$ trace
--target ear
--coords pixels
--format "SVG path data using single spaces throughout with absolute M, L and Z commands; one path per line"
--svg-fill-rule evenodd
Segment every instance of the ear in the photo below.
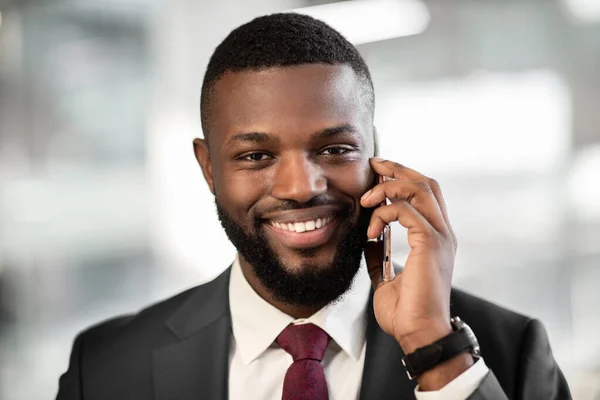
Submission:
M 377 157 L 379 156 L 379 141 L 377 128 L 374 125 L 373 128 L 373 136 L 374 152 L 374 156 Z
M 193 142 L 195 156 L 201 168 L 204 177 L 209 187 L 210 191 L 214 194 L 214 185 L 212 169 L 210 159 L 208 144 L 206 139 L 195 138 Z

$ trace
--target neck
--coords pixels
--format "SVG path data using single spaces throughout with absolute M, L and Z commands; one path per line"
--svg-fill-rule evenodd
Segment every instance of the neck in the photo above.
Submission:
M 252 266 L 239 254 L 239 260 L 242 272 L 246 280 L 258 295 L 270 304 L 286 314 L 294 318 L 294 319 L 307 318 L 319 311 L 320 307 L 314 307 L 291 305 L 276 299 L 273 295 L 259 280 L 253 272 Z

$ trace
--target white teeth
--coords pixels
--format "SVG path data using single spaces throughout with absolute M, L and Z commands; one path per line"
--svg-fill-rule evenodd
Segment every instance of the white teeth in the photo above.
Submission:
M 315 220 L 306 221 L 304 222 L 286 223 L 272 222 L 272 225 L 279 229 L 292 231 L 293 232 L 299 232 L 312 231 L 316 229 L 320 229 L 328 224 L 333 220 L 333 215 L 325 218 L 319 218 Z
M 295 231 L 298 232 L 302 232 L 306 231 L 306 228 L 305 223 L 301 222 L 296 222 L 295 225 Z

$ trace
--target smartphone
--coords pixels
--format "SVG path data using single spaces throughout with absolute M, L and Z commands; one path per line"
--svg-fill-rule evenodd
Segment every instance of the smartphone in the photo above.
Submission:
M 384 284 L 390 281 L 394 278 L 395 274 L 392 264 L 391 259 L 391 228 L 389 224 L 386 224 L 383 229 L 382 233 L 377 240 L 382 243 L 382 280 Z M 385 181 L 385 177 L 378 175 L 377 176 L 378 183 L 381 183 Z M 381 202 L 380 206 L 383 206 L 387 204 L 387 199 Z

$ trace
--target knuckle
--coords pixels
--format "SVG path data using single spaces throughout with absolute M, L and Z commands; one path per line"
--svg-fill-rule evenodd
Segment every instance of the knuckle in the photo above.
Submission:
M 403 187 L 402 182 L 398 181 L 391 181 L 393 182 L 389 182 L 390 186 L 390 195 L 391 195 L 396 198 L 403 198 L 405 195 L 405 191 Z
M 393 162 L 392 160 L 391 165 L 392 163 L 393 174 L 394 178 L 397 178 L 402 176 L 402 173 L 405 168 L 403 165 L 397 162 Z
M 425 206 L 425 200 L 420 196 L 418 196 L 414 195 L 416 196 L 412 196 L 409 198 L 409 202 L 414 208 L 419 209 L 420 209 Z
M 431 189 L 436 191 L 440 191 L 441 189 L 440 184 L 435 179 L 431 178 L 429 178 L 428 181 L 428 183 Z
M 435 235 L 439 242 L 439 246 L 446 248 L 451 248 L 455 251 L 457 247 L 457 241 L 456 237 L 452 231 L 447 229 L 441 231 L 435 230 Z
M 423 192 L 428 193 L 426 194 L 432 193 L 432 188 L 430 185 L 430 184 L 423 182 L 417 182 L 418 190 Z
M 372 222 L 379 222 L 379 221 L 383 222 L 384 221 L 384 217 L 387 212 L 386 206 L 381 206 L 383 207 L 378 207 L 373 211 L 371 219 Z
M 433 229 L 430 235 L 429 234 L 430 240 L 430 246 L 432 246 L 432 248 L 438 249 L 442 249 L 446 246 L 444 246 L 445 240 L 443 236 L 438 232 L 434 230 Z
M 458 245 L 458 243 L 455 235 L 451 232 L 448 232 L 442 236 L 446 247 L 454 253 L 456 253 Z

